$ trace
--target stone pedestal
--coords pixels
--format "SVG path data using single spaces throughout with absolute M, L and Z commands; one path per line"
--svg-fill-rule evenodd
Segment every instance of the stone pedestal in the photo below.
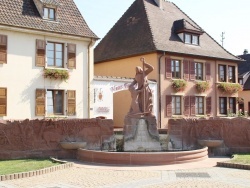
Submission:
M 140 152 L 147 151 L 161 151 L 161 147 L 159 138 L 159 134 L 157 128 L 156 120 L 154 116 L 142 117 L 128 117 L 128 115 L 125 119 L 125 123 L 123 133 L 124 131 L 124 151 Z

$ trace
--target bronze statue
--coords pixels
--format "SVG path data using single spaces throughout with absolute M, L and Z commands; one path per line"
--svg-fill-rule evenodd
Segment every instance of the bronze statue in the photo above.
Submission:
M 148 82 L 147 75 L 154 70 L 154 67 L 147 63 L 146 63 L 144 58 L 139 59 L 141 60 L 143 64 L 143 68 L 142 68 L 138 66 L 136 68 L 136 74 L 133 82 L 130 84 L 129 89 L 132 98 L 131 107 L 128 115 L 133 116 L 149 116 L 153 115 L 152 112 L 153 107 L 152 100 L 152 92 L 149 86 Z

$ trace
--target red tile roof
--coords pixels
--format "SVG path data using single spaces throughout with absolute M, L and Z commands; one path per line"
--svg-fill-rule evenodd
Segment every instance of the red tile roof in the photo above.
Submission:
M 56 21 L 48 21 L 43 19 L 40 15 L 33 1 L 34 0 L 1 0 L 0 5 L 0 25 L 4 25 L 17 27 L 21 28 L 32 29 L 43 31 L 72 35 L 84 37 L 98 38 L 90 29 L 79 11 L 73 0 L 56 0 L 57 3 L 59 3 L 57 10 L 57 17 Z M 48 3 L 53 1 L 51 0 L 41 0 Z
M 163 9 L 160 9 L 153 0 L 135 0 L 135 1 L 97 46 L 95 49 L 95 63 L 132 56 L 135 55 L 160 51 L 170 52 L 174 53 L 216 58 L 236 61 L 240 61 L 238 58 L 227 51 L 220 45 L 199 26 L 173 3 L 167 1 L 163 1 Z M 204 32 L 200 37 L 200 44 L 199 46 L 184 44 L 176 33 L 175 34 L 174 22 L 179 20 L 185 20 L 188 24 L 188 29 L 196 30 Z

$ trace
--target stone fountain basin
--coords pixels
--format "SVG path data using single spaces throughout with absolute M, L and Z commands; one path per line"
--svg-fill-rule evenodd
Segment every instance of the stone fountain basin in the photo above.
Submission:
M 86 142 L 60 142 L 61 147 L 65 149 L 74 149 L 85 148 L 87 144 Z
M 208 140 L 198 139 L 198 143 L 202 146 L 203 146 L 212 147 L 210 148 L 218 147 L 223 144 L 223 140 Z

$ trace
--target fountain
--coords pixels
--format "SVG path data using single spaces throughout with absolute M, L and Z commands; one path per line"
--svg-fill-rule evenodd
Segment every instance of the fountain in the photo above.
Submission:
M 110 164 L 143 165 L 152 165 L 173 164 L 198 161 L 207 158 L 207 147 L 200 149 L 188 151 L 172 151 L 164 152 L 161 146 L 159 134 L 157 127 L 156 118 L 152 112 L 153 107 L 152 98 L 152 92 L 149 86 L 147 76 L 150 73 L 154 70 L 153 66 L 145 62 L 145 58 L 140 58 L 143 64 L 143 68 L 139 67 L 136 67 L 136 74 L 133 82 L 130 84 L 129 89 L 132 99 L 130 109 L 124 120 L 123 139 L 123 148 L 124 152 L 110 152 L 82 149 L 78 149 L 78 153 L 77 156 L 79 160 L 90 162 Z M 173 149 L 172 143 L 169 144 L 169 148 Z

